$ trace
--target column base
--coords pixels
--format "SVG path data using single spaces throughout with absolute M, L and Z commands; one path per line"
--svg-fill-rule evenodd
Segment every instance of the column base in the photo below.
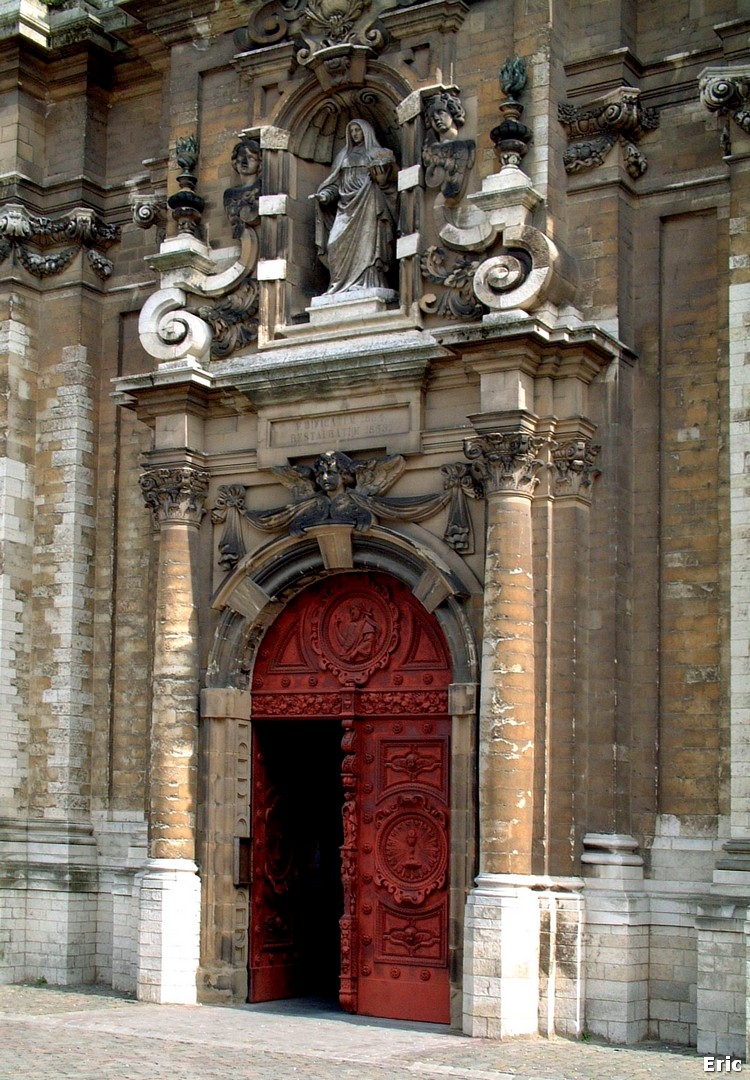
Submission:
M 710 898 L 699 904 L 696 923 L 698 937 L 697 976 L 697 1048 L 699 1053 L 733 1057 L 745 1059 L 750 1042 L 750 839 L 732 838 L 723 845 L 724 851 L 716 864 Z
M 550 1034 L 579 1035 L 581 1030 L 583 989 L 581 956 L 583 917 L 580 879 L 557 879 L 526 876 L 480 874 L 466 904 L 464 945 L 463 1031 L 470 1036 L 501 1038 L 541 1033 Z
M 139 1000 L 157 1003 L 193 1004 L 197 1002 L 196 980 L 199 962 L 200 938 L 201 886 L 196 864 L 192 860 L 169 859 L 154 859 L 135 877 L 140 897 L 139 910 L 137 996 Z
M 649 939 L 650 905 L 644 886 L 643 860 L 637 852 L 637 842 L 633 837 L 622 834 L 589 834 L 583 838 L 587 935 L 586 978 L 586 1027 L 591 1033 L 600 1035 L 612 1042 L 630 1044 L 643 1040 L 648 1034 L 649 1004 Z

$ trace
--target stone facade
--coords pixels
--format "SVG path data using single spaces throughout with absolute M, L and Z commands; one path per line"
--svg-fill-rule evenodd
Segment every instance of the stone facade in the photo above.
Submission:
M 720 1054 L 747 1054 L 750 831 L 747 356 L 750 351 L 750 25 L 742 4 L 500 4 L 493 0 L 312 0 L 308 3 L 109 0 L 61 5 L 16 0 L 0 11 L 2 171 L 0 205 L 0 980 L 107 985 L 161 1002 L 246 1001 L 252 892 L 245 862 L 252 839 L 253 681 L 256 656 L 278 617 L 303 589 L 334 575 L 382 575 L 406 586 L 438 627 L 451 662 L 449 956 L 452 1024 L 476 1036 L 593 1032 L 622 1043 L 653 1036 Z M 346 225 L 345 270 L 332 287 L 325 248 Z

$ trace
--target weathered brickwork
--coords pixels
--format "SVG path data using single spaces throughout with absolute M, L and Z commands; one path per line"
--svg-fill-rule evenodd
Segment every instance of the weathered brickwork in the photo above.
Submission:
M 351 25 L 327 24 L 325 5 L 270 5 L 279 17 L 254 22 L 258 3 L 102 0 L 94 15 L 42 4 L 33 29 L 11 2 L 0 19 L 0 566 L 0 981 L 101 982 L 154 1002 L 243 1001 L 254 991 L 248 851 L 252 841 L 253 785 L 253 668 L 265 633 L 296 593 L 328 576 L 374 574 L 400 581 L 433 618 L 451 666 L 450 855 L 445 857 L 446 923 L 430 947 L 449 956 L 451 1022 L 473 1035 L 593 1034 L 628 1043 L 650 1035 L 715 1053 L 747 1053 L 747 903 L 750 896 L 750 628 L 748 624 L 750 197 L 747 12 L 737 3 L 427 1 L 352 5 Z M 356 118 L 395 156 L 399 173 L 375 165 L 367 183 L 394 185 L 398 226 L 377 218 L 378 293 L 327 290 L 320 191 Z M 371 971 L 356 939 L 360 881 L 345 858 L 347 909 L 342 951 L 348 1005 Z M 266 850 L 252 852 L 272 894 L 285 895 L 275 873 L 294 841 L 285 818 Z M 260 195 L 231 159 L 241 133 L 258 140 Z M 424 104 L 440 91 L 452 105 L 453 135 L 444 138 Z M 357 741 L 348 727 L 342 775 L 357 806 Z M 414 799 L 431 789 L 416 755 L 399 794 Z M 240 189 L 241 218 L 224 212 L 226 189 Z M 293 685 L 276 706 L 300 719 Z M 342 688 L 369 692 L 370 670 Z M 292 683 L 304 659 L 283 654 Z M 412 937 L 411 966 L 428 946 Z M 408 699 L 394 681 L 394 710 Z M 317 702 L 314 674 L 304 709 Z

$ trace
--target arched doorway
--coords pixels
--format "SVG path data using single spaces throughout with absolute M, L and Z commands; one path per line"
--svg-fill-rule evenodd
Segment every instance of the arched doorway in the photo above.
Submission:
M 252 870 L 249 957 L 250 1001 L 329 991 L 335 981 L 343 1008 L 366 1015 L 450 1022 L 448 951 L 449 904 L 450 728 L 448 689 L 451 679 L 448 651 L 438 622 L 400 581 L 379 573 L 343 573 L 325 578 L 299 593 L 275 621 L 261 644 L 253 676 Z

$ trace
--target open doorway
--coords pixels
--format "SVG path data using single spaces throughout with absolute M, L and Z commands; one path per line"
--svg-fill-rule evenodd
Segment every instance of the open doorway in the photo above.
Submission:
M 340 919 L 343 912 L 340 847 L 343 841 L 342 806 L 344 801 L 341 774 L 341 724 L 334 720 L 286 721 L 257 721 L 253 726 L 253 852 L 250 959 L 250 1001 L 255 1002 L 298 996 L 338 998 L 340 966 Z

